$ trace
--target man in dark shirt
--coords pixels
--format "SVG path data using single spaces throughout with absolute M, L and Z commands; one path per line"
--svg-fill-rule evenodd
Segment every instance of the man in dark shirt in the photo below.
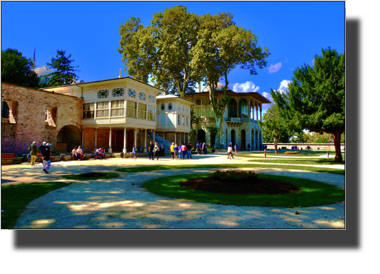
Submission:
M 51 144 L 47 143 L 46 144 L 43 148 L 42 152 L 43 166 L 43 170 L 45 173 L 49 173 L 48 171 L 50 168 L 51 163 L 50 156 L 50 148 Z
M 154 155 L 153 157 L 154 153 L 153 155 L 154 151 L 154 146 L 152 142 L 153 141 L 151 141 L 148 148 L 148 152 L 149 160 L 154 160 Z
M 192 154 L 191 153 L 192 147 L 190 142 L 187 146 L 187 159 L 191 158 L 192 160 Z

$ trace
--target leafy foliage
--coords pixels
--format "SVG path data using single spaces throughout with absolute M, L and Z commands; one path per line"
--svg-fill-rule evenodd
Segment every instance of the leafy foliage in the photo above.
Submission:
M 61 50 L 57 50 L 57 55 L 51 59 L 51 63 L 47 63 L 47 66 L 55 70 L 56 71 L 52 73 L 47 76 L 52 76 L 51 77 L 47 85 L 48 86 L 57 86 L 64 85 L 72 83 L 73 79 L 77 80 L 78 76 L 74 73 L 77 71 L 74 66 L 70 65 L 76 60 L 70 60 L 71 56 L 71 53 L 69 56 L 65 56 L 66 51 Z
M 9 48 L 1 52 L 1 81 L 8 83 L 25 87 L 35 88 L 38 87 L 39 82 L 37 74 L 33 70 L 33 61 L 22 56 L 22 53 L 15 49 Z
M 289 86 L 289 94 L 283 94 L 278 91 L 271 91 L 271 95 L 278 106 L 281 114 L 289 121 L 309 130 L 328 133 L 333 135 L 336 153 L 335 162 L 342 162 L 342 157 L 340 149 L 340 142 L 341 134 L 345 129 L 345 54 L 338 54 L 336 50 L 326 49 L 322 49 L 322 56 L 315 55 L 313 67 L 306 65 L 296 70 Z

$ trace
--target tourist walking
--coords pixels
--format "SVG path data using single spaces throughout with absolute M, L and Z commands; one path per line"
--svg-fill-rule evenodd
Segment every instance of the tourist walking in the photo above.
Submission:
M 148 152 L 149 160 L 154 160 L 154 154 L 153 156 L 154 152 L 154 146 L 152 142 L 153 141 L 151 141 L 148 147 Z
M 50 148 L 51 144 L 46 142 L 43 148 L 42 158 L 43 162 L 43 171 L 46 173 L 50 173 L 48 172 L 49 170 L 51 165 L 50 154 Z
M 174 143 L 173 141 L 170 147 L 171 159 L 174 159 Z
M 184 161 L 185 158 L 186 153 L 187 155 L 187 148 L 185 144 L 183 142 L 181 147 L 182 153 L 182 157 L 181 157 Z
M 45 140 L 39 148 L 40 153 L 42 154 L 45 146 L 46 144 Z
M 135 145 L 133 145 L 132 152 L 134 155 L 134 160 L 138 159 L 137 158 L 136 153 L 137 153 Z
M 159 146 L 157 142 L 155 142 L 154 148 L 154 152 L 153 161 L 155 156 L 156 158 L 157 156 L 157 160 L 159 160 L 159 154 L 158 156 L 159 152 Z
M 31 145 L 30 145 L 28 149 L 30 152 L 31 162 L 31 166 L 34 166 L 35 164 L 36 159 L 37 155 L 38 148 L 35 141 L 33 141 Z
M 187 146 L 187 159 L 192 159 L 192 152 L 191 154 L 192 147 L 190 142 Z
M 175 144 L 173 149 L 174 151 L 174 155 L 176 161 L 178 157 L 178 148 L 177 144 Z
M 232 159 L 230 158 L 234 159 L 233 154 L 233 152 L 232 145 L 228 145 L 230 146 L 227 148 L 227 159 Z
M 197 142 L 196 146 L 196 150 L 199 155 L 199 142 Z
M 203 154 L 207 154 L 207 145 L 204 141 L 202 147 L 203 153 Z
M 238 153 L 238 148 L 237 144 L 235 144 L 234 149 L 235 149 L 235 153 Z

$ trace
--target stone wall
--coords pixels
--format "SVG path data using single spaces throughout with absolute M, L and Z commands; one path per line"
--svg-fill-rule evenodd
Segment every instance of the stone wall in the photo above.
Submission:
M 39 146 L 44 141 L 52 143 L 52 150 L 54 151 L 57 140 L 58 132 L 65 126 L 71 125 L 80 129 L 82 112 L 83 99 L 71 96 L 28 88 L 2 83 L 2 101 L 6 101 L 10 109 L 9 119 L 2 119 L 2 153 L 28 153 L 27 149 L 31 142 L 35 140 Z

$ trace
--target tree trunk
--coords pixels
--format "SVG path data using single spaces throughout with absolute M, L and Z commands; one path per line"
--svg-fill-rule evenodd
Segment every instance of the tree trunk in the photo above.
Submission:
M 335 154 L 336 154 L 335 157 L 334 162 L 338 163 L 342 163 L 343 161 L 341 151 L 341 132 L 336 132 L 333 134 L 334 138 Z
M 216 126 L 217 132 L 215 138 L 215 148 L 220 148 L 220 137 L 222 130 L 222 117 L 215 117 L 216 121 Z
M 278 138 L 274 137 L 274 142 L 275 154 L 278 154 L 277 147 L 277 139 Z

